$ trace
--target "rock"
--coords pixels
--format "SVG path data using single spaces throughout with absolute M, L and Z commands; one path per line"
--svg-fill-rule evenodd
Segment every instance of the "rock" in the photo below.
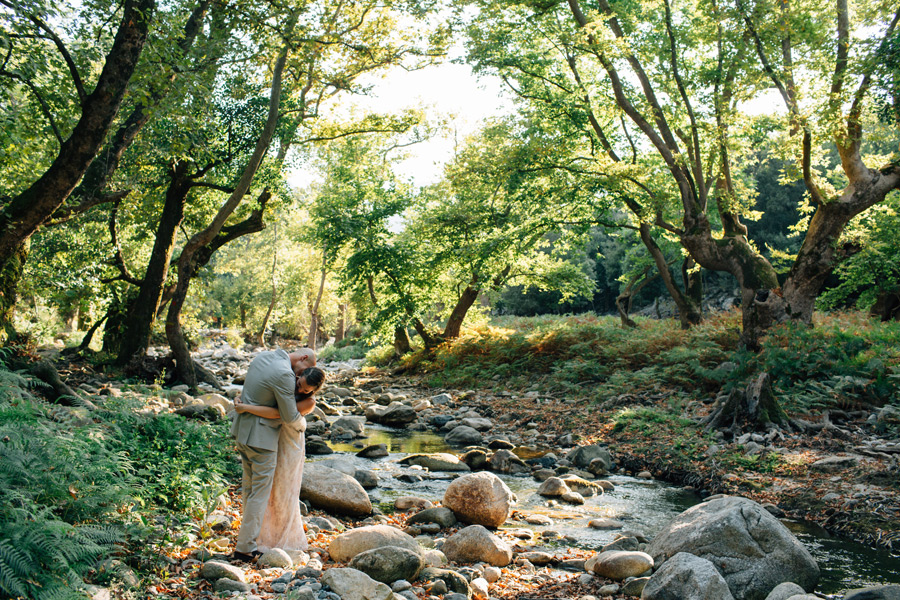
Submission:
M 900 600 L 900 585 L 885 585 L 867 588 L 863 588 L 851 590 L 846 593 L 843 600 Z
M 489 419 L 481 417 L 469 417 L 461 419 L 460 425 L 467 426 L 482 432 L 487 431 L 493 428 L 493 424 Z
M 630 536 L 624 536 L 618 538 L 614 541 L 602 547 L 601 552 L 616 550 L 636 551 L 640 549 L 640 543 L 637 538 Z
M 810 469 L 828 473 L 840 471 L 857 465 L 859 461 L 859 457 L 853 456 L 829 456 L 818 460 L 809 465 Z
M 624 528 L 625 524 L 618 520 L 606 518 L 592 519 L 588 524 L 589 527 L 600 530 L 607 530 L 620 529 Z
M 455 526 L 458 523 L 453 511 L 445 507 L 426 508 L 425 509 L 411 516 L 407 522 L 408 524 L 423 523 L 436 523 L 442 528 L 447 528 Z
M 200 569 L 200 576 L 206 580 L 216 581 L 222 578 L 226 578 L 241 582 L 245 582 L 245 576 L 243 570 L 237 567 L 221 561 L 212 560 L 204 563 Z
M 364 419 L 358 417 L 346 416 L 336 419 L 332 424 L 332 428 L 340 428 L 351 432 L 358 437 L 363 437 L 365 434 L 365 428 Z
M 482 470 L 490 468 L 486 452 L 480 448 L 476 448 L 466 452 L 460 456 L 460 459 L 469 466 L 471 470 Z
M 488 583 L 491 584 L 496 583 L 500 579 L 502 575 L 502 571 L 497 567 L 493 566 L 489 566 L 484 568 L 483 576 Z
M 480 443 L 483 435 L 474 428 L 462 425 L 459 425 L 452 430 L 445 436 L 445 440 L 448 444 L 464 446 L 469 445 L 476 445 Z
M 205 394 L 196 399 L 206 406 L 219 406 L 224 414 L 233 409 L 233 404 L 230 400 L 219 394 L 213 393 Z
M 425 564 L 429 567 L 439 567 L 448 563 L 446 556 L 440 551 L 433 548 L 425 550 L 423 554 Z
M 591 462 L 584 469 L 596 477 L 600 477 L 604 475 L 608 472 L 608 461 L 604 458 L 597 457 L 591 460 Z
M 540 495 L 547 497 L 558 497 L 570 492 L 570 489 L 563 480 L 557 477 L 550 477 L 543 482 L 536 492 Z
M 372 459 L 385 457 L 389 455 L 386 444 L 374 444 L 366 447 L 355 455 L 358 457 Z
M 585 498 L 580 494 L 576 492 L 572 491 L 568 491 L 560 496 L 560 499 L 564 501 L 572 504 L 581 505 L 585 503 Z
M 417 417 L 417 413 L 413 407 L 404 404 L 392 402 L 382 413 L 379 418 L 378 422 L 386 426 L 395 427 L 403 427 L 409 423 L 415 421 Z
M 257 560 L 257 564 L 261 567 L 270 567 L 289 568 L 293 566 L 293 562 L 290 556 L 285 550 L 278 548 L 272 548 L 261 555 Z
M 328 517 L 317 517 L 319 516 L 307 519 L 307 524 L 316 526 L 321 531 L 330 531 L 335 530 L 339 531 L 343 529 L 343 525 L 335 519 Z
M 88 584 L 84 586 L 84 590 L 88 595 L 91 600 L 111 600 L 111 592 L 109 588 L 102 587 Z
M 237 581 L 227 578 L 217 579 L 214 585 L 214 590 L 219 593 L 224 592 L 232 592 L 249 593 L 252 589 L 250 585 L 241 581 Z
M 447 405 L 452 404 L 453 401 L 451 396 L 447 393 L 443 393 L 434 396 L 429 399 L 432 404 L 436 406 Z
M 598 484 L 570 474 L 566 474 L 561 477 L 570 490 L 578 493 L 586 497 L 600 495 L 602 495 L 604 490 L 602 486 Z
M 549 517 L 545 515 L 539 514 L 531 514 L 525 517 L 526 523 L 534 525 L 539 525 L 548 526 L 553 525 L 553 520 Z
M 770 590 L 783 581 L 794 581 L 805 589 L 813 589 L 819 578 L 819 568 L 810 554 L 791 532 L 760 505 L 748 499 L 724 496 L 692 507 L 674 519 L 648 546 L 647 551 L 659 565 L 680 552 L 688 552 L 711 561 L 723 575 L 734 597 L 740 600 L 763 600 Z
M 649 581 L 650 577 L 638 577 L 629 580 L 624 583 L 621 589 L 622 594 L 626 596 L 632 596 L 641 597 L 647 582 Z
M 602 552 L 586 563 L 586 570 L 595 574 L 618 581 L 631 577 L 641 576 L 654 566 L 653 558 L 647 552 L 614 550 Z
M 541 468 L 532 472 L 532 477 L 535 481 L 539 482 L 543 482 L 552 477 L 556 477 L 556 473 L 553 469 L 547 468 Z
M 462 529 L 455 534 L 446 539 L 441 549 L 450 561 L 466 563 L 485 562 L 494 566 L 503 567 L 508 565 L 512 559 L 512 550 L 505 542 L 480 525 L 472 525 Z
M 486 579 L 478 577 L 472 580 L 470 584 L 473 597 L 479 600 L 487 600 L 489 596 L 489 585 Z
M 373 579 L 385 583 L 392 583 L 398 580 L 413 580 L 424 566 L 423 557 L 417 552 L 395 546 L 384 546 L 362 552 L 353 557 L 349 564 L 350 567 L 363 572 Z
M 498 527 L 503 524 L 509 515 L 515 497 L 503 481 L 493 474 L 486 472 L 480 472 L 462 476 L 450 483 L 444 495 L 442 504 L 454 512 L 457 518 L 462 521 L 492 527 Z
M 420 572 L 419 579 L 422 581 L 440 581 L 444 583 L 444 594 L 448 591 L 459 594 L 463 594 L 467 596 L 471 595 L 469 584 L 465 577 L 456 571 L 431 567 L 427 567 Z M 435 593 L 432 587 L 432 593 Z
M 501 449 L 494 452 L 489 461 L 492 470 L 497 472 L 510 474 L 525 473 L 530 473 L 532 468 L 528 465 L 509 450 L 505 449 Z
M 367 490 L 378 487 L 379 482 L 377 476 L 374 471 L 363 469 L 356 469 L 353 474 L 353 478 L 357 480 L 363 488 Z
M 653 478 L 653 474 L 648 471 L 640 471 L 636 476 L 637 478 L 641 479 L 652 480 Z
M 602 459 L 606 471 L 611 470 L 612 464 L 611 456 L 608 450 L 598 445 L 579 446 L 572 450 L 567 454 L 566 459 L 579 468 L 587 468 L 593 460 L 598 458 Z
M 427 499 L 415 496 L 399 496 L 394 502 L 395 509 L 403 511 L 413 509 L 418 510 L 422 510 L 433 507 L 433 503 Z
M 331 512 L 353 516 L 363 516 L 371 514 L 372 510 L 371 501 L 362 485 L 352 477 L 333 469 L 312 463 L 306 463 L 300 493 L 300 499 L 307 500 L 315 507 Z
M 462 471 L 466 472 L 470 471 L 470 467 L 454 455 L 447 453 L 435 453 L 431 454 L 412 454 L 398 461 L 400 464 L 415 465 L 434 471 L 448 471 L 453 472 Z
M 494 439 L 488 443 L 488 448 L 492 450 L 498 450 L 502 449 L 511 450 L 515 448 L 515 445 L 509 441 L 505 439 Z
M 340 596 L 341 600 L 390 600 L 394 594 L 386 584 L 376 581 L 361 571 L 350 568 L 333 568 L 326 571 L 322 578 L 322 582 L 330 587 L 333 592 Z
M 330 448 L 325 440 L 311 436 L 307 436 L 305 443 L 305 447 L 307 455 L 326 455 L 334 453 L 333 449 Z M 312 465 L 307 464 L 307 468 Z
M 787 600 L 791 597 L 797 595 L 802 595 L 806 593 L 804 589 L 795 583 L 791 582 L 783 582 L 770 591 L 764 600 Z
M 724 578 L 710 561 L 681 551 L 668 560 L 646 582 L 641 595 L 641 600 L 733 600 L 733 596 Z
M 330 544 L 328 550 L 330 556 L 337 562 L 347 562 L 360 553 L 377 548 L 392 546 L 402 548 L 418 554 L 422 552 L 420 548 L 413 538 L 394 527 L 386 525 L 373 525 L 353 529 L 337 536 Z
M 541 566 L 545 566 L 554 562 L 554 556 L 546 552 L 534 551 L 527 551 L 516 554 L 517 559 L 523 559 L 528 561 L 534 565 Z

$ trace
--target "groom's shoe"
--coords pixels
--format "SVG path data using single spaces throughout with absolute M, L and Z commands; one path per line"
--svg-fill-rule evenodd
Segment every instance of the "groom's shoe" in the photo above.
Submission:
M 256 561 L 257 558 L 263 554 L 259 550 L 254 550 L 249 553 L 234 551 L 231 556 L 231 560 L 238 560 L 250 563 Z

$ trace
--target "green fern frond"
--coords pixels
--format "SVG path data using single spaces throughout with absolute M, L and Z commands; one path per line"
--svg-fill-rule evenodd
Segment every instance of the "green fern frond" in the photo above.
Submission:
M 33 564 L 25 553 L 13 546 L 6 540 L 0 540 L 0 587 L 5 592 L 13 597 L 26 595 L 27 578 L 33 571 Z

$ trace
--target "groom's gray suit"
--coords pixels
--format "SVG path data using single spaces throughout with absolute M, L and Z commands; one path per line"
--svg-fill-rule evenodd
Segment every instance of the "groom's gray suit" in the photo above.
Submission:
M 276 464 L 280 427 L 290 427 L 300 430 L 304 424 L 304 419 L 297 410 L 295 400 L 296 378 L 292 369 L 289 355 L 281 349 L 261 353 L 250 363 L 246 376 L 240 401 L 249 404 L 277 407 L 281 419 L 268 419 L 245 413 L 236 414 L 231 431 L 242 459 L 243 469 L 242 491 L 243 495 L 243 518 L 236 545 L 236 552 L 251 553 L 257 549 L 257 541 L 273 483 Z

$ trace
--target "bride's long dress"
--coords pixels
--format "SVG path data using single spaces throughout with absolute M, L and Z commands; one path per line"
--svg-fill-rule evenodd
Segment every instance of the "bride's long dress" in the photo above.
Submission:
M 286 550 L 307 550 L 308 544 L 304 529 L 300 510 L 299 499 L 305 456 L 305 419 L 299 432 L 283 425 L 280 430 L 276 469 L 271 493 L 257 542 L 258 549 L 264 552 L 273 548 L 280 548 Z

